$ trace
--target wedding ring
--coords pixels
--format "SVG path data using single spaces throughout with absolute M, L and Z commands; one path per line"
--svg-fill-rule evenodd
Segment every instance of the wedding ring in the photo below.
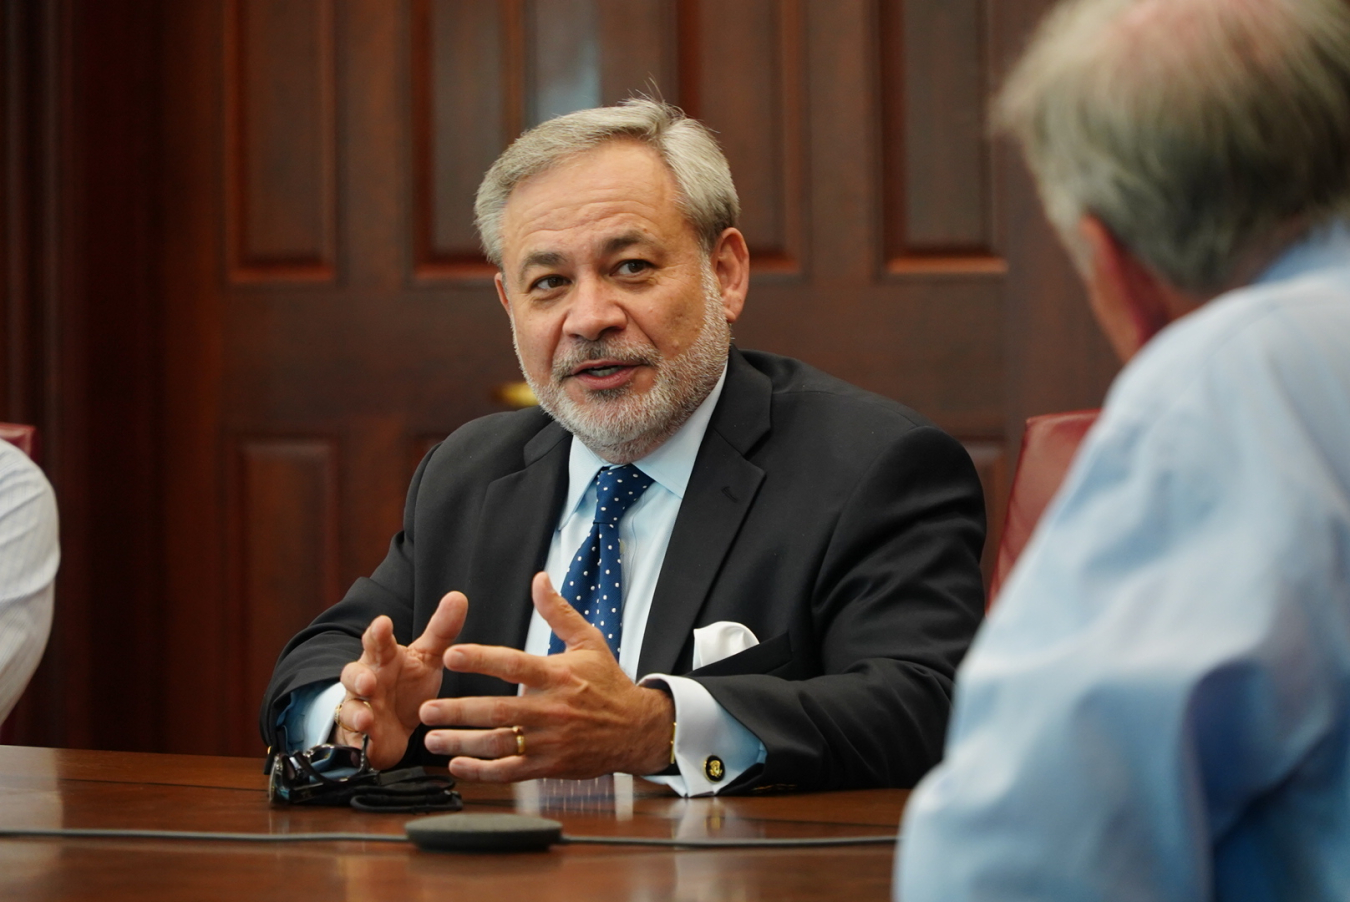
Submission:
M 366 734 L 347 726 L 342 719 L 342 713 L 343 707 L 347 701 L 355 701 L 366 705 L 369 710 L 373 712 L 373 708 L 367 699 L 359 698 L 343 699 L 335 709 L 333 719 L 335 726 L 342 730 L 357 735 L 365 736 Z
M 511 728 L 516 740 L 516 755 L 520 756 L 524 756 L 525 752 L 525 739 L 521 726 L 517 725 Z

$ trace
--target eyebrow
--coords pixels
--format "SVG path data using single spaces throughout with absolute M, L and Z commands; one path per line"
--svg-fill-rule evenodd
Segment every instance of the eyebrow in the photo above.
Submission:
M 518 280 L 523 281 L 528 270 L 535 266 L 549 268 L 560 266 L 564 261 L 564 256 L 560 253 L 553 251 L 537 251 L 525 256 L 518 268 Z
M 552 268 L 562 265 L 565 261 L 565 255 L 555 251 L 535 251 L 524 258 L 518 268 L 518 279 L 523 281 L 528 271 L 534 267 Z M 635 245 L 650 244 L 649 238 L 641 232 L 634 230 L 615 235 L 606 240 L 602 247 L 602 255 L 607 256 L 615 254 Z
M 603 255 L 608 256 L 614 254 L 634 245 L 645 244 L 649 243 L 647 236 L 638 231 L 634 230 L 608 238 L 602 248 Z

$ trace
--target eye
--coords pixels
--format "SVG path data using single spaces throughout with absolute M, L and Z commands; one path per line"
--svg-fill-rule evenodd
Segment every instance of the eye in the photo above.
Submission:
M 549 275 L 540 278 L 532 282 L 529 287 L 529 291 L 552 291 L 562 287 L 566 284 L 566 279 L 559 275 Z
M 652 264 L 648 261 L 640 259 L 623 260 L 616 268 L 616 274 L 627 276 L 638 275 L 653 268 Z

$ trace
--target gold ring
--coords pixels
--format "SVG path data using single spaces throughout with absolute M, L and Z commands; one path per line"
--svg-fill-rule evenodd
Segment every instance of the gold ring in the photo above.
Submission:
M 520 756 L 524 756 L 525 752 L 525 739 L 521 726 L 517 725 L 511 728 L 516 740 L 516 755 Z
M 365 704 L 369 710 L 373 712 L 373 708 L 368 700 L 363 698 L 351 698 L 342 700 L 335 709 L 333 720 L 337 728 L 352 734 L 364 736 L 367 734 L 349 727 L 342 721 L 342 713 L 343 707 L 347 701 L 356 701 Z

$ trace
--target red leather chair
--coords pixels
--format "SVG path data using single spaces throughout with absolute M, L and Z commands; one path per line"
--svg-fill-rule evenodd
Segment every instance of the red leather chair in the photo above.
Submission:
M 989 591 L 988 604 L 992 605 L 1046 507 L 1060 486 L 1083 438 L 1099 415 L 1098 409 L 1035 416 L 1027 420 L 1019 460 L 1013 480 L 1003 531 Z
M 38 441 L 37 430 L 34 426 L 0 422 L 0 438 L 17 446 L 31 459 L 37 460 Z

